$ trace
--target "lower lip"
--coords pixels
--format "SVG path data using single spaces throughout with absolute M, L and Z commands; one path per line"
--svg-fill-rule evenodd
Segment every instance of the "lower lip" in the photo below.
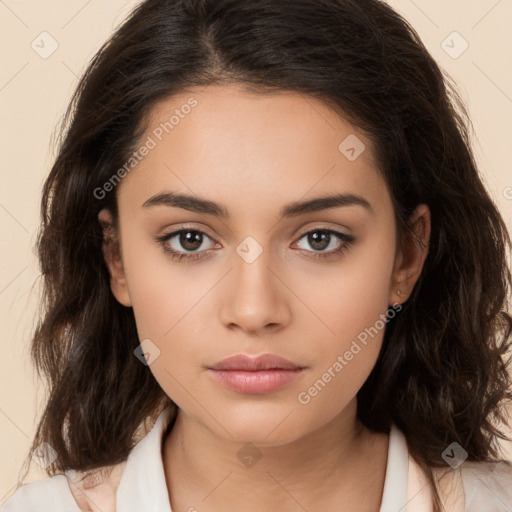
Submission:
M 289 370 L 280 369 L 252 371 L 234 370 L 217 370 L 209 369 L 209 373 L 219 382 L 231 389 L 238 392 L 256 394 L 263 394 L 273 392 L 298 378 L 305 369 Z

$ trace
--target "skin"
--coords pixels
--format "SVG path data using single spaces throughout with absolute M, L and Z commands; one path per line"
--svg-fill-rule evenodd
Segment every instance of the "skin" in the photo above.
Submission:
M 398 243 L 391 197 L 377 167 L 370 139 L 319 100 L 294 92 L 258 96 L 237 85 L 218 85 L 184 92 L 153 106 L 144 139 L 192 96 L 199 102 L 116 187 L 119 210 L 119 246 L 104 243 L 104 256 L 110 272 L 112 292 L 121 304 L 133 308 L 140 340 L 151 339 L 161 353 L 148 367 L 166 393 L 179 407 L 176 423 L 163 444 L 163 462 L 173 512 L 197 511 L 325 510 L 378 511 L 383 491 L 389 436 L 369 432 L 356 418 L 356 395 L 375 364 L 385 329 L 381 329 L 307 405 L 296 398 L 323 375 L 365 329 L 371 327 L 390 306 L 404 302 L 417 281 L 425 260 L 430 232 L 430 214 L 427 205 L 419 205 L 411 217 L 411 224 L 426 246 L 422 248 L 409 234 Z M 214 381 L 205 367 L 238 353 L 257 355 L 271 352 L 308 368 L 294 381 L 272 393 L 258 395 L 235 392 Z M 153 237 L 179 230 L 182 225 L 207 233 L 199 249 L 207 256 L 197 260 L 173 259 Z M 334 193 L 349 193 L 364 197 L 371 204 L 372 212 L 359 205 L 342 206 L 288 218 L 279 218 L 281 207 L 293 201 L 303 201 Z M 191 194 L 223 204 L 230 214 L 226 219 L 165 205 L 141 207 L 148 198 L 163 191 Z M 304 234 L 315 230 L 335 229 L 356 238 L 341 254 L 331 252 L 345 243 L 332 234 L 331 241 L 316 249 Z M 349 134 L 355 134 L 367 147 L 357 159 L 351 162 L 337 147 Z M 248 235 L 262 247 L 262 253 L 250 264 L 235 251 Z M 236 453 L 248 442 L 255 444 L 261 457 L 252 468 L 242 464 Z M 194 253 L 175 236 L 167 245 L 181 252 Z M 103 224 L 112 220 L 106 208 L 98 216 Z M 321 252 L 332 254 L 323 260 L 314 257 Z

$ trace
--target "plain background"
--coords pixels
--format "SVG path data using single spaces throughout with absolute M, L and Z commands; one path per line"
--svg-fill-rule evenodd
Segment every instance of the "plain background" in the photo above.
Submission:
M 0 305 L 3 356 L 0 360 L 0 371 L 3 381 L 0 390 L 0 425 L 1 439 L 0 500 L 11 494 L 42 409 L 45 392 L 30 363 L 28 348 L 37 310 L 37 288 L 35 284 L 39 271 L 32 249 L 39 222 L 39 206 L 42 184 L 55 156 L 52 138 L 80 75 L 98 48 L 137 2 L 122 0 L 48 0 L 44 2 L 17 0 L 0 0 L 2 63 L 0 70 L 1 146 L 0 224 L 1 228 Z M 475 151 L 487 186 L 512 232 L 512 132 L 509 121 L 512 113 L 512 35 L 512 0 L 390 0 L 390 4 L 403 14 L 417 31 L 435 59 L 455 80 L 469 109 L 475 132 Z M 42 478 L 46 475 L 34 463 L 26 481 Z M 508 456 L 512 461 L 512 443 L 503 443 Z M 40 55 L 52 49 L 52 45 L 59 45 L 51 56 Z

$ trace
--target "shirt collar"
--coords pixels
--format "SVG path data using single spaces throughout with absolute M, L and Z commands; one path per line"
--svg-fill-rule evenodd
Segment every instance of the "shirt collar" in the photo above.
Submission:
M 172 512 L 170 505 L 162 457 L 162 438 L 172 418 L 173 406 L 168 406 L 160 414 L 149 432 L 131 451 L 128 457 L 121 481 L 116 493 L 117 508 L 126 512 L 139 512 L 143 510 L 154 510 L 160 512 Z
M 131 451 L 126 464 L 121 481 L 117 490 L 117 501 L 119 509 L 125 512 L 138 512 L 142 510 L 157 510 L 161 512 L 172 512 L 170 505 L 162 457 L 162 442 L 163 436 L 173 417 L 173 406 L 168 406 L 161 412 L 150 431 Z M 404 434 L 393 424 L 390 430 L 386 472 L 382 498 L 379 512 L 397 512 L 405 509 L 407 502 L 408 464 L 408 450 Z
M 406 510 L 407 500 L 408 474 L 408 466 L 409 458 L 407 444 L 403 434 L 393 423 L 390 430 L 387 462 L 385 479 L 382 500 L 379 512 L 397 512 Z

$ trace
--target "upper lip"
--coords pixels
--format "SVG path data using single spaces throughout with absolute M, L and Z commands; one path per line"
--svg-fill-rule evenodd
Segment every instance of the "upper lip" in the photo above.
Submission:
M 239 370 L 252 371 L 276 369 L 293 370 L 302 369 L 303 367 L 293 362 L 273 354 L 264 354 L 255 358 L 244 354 L 239 354 L 224 359 L 209 368 L 215 370 Z

